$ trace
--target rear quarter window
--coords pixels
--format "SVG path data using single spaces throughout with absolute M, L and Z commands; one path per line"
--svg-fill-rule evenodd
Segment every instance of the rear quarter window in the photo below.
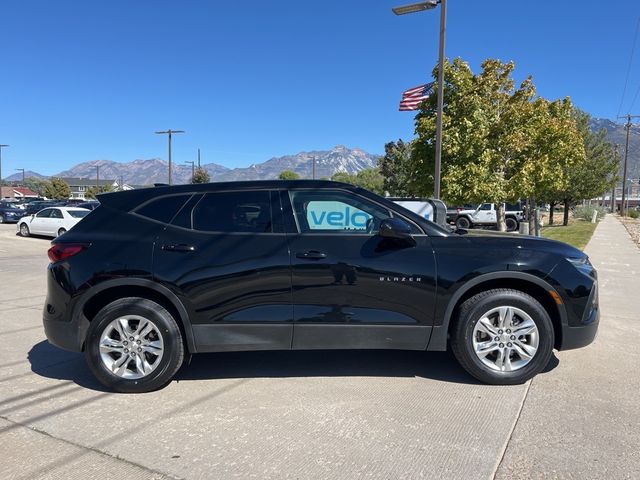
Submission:
M 144 217 L 164 223 L 169 223 L 171 220 L 192 195 L 193 194 L 179 194 L 160 197 L 151 200 L 134 210 L 135 213 Z

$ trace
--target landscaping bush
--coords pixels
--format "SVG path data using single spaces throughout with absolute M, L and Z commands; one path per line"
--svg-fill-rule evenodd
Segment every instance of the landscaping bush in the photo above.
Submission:
M 640 211 L 634 209 L 630 209 L 629 211 L 628 209 L 628 216 L 633 219 L 638 219 L 640 216 Z
M 594 211 L 598 212 L 597 220 L 600 221 L 606 215 L 606 211 L 603 207 L 586 205 L 584 206 L 577 206 L 574 210 L 574 218 L 585 220 L 590 222 L 592 219 Z

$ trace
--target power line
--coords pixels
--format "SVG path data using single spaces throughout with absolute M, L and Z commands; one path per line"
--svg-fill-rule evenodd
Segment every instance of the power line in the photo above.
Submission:
M 617 112 L 616 117 L 620 116 L 620 112 L 621 112 L 625 96 L 633 60 L 635 49 L 638 33 L 640 29 L 640 16 L 637 22 L 633 41 L 631 51 L 630 57 L 626 74 L 623 92 L 618 111 Z
M 630 107 L 628 110 L 628 111 L 632 111 L 636 101 L 640 93 L 640 85 L 639 85 L 634 96 Z

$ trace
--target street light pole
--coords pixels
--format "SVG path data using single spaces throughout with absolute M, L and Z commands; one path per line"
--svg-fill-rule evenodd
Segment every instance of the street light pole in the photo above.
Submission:
M 2 148 L 9 147 L 9 145 L 7 144 L 0 144 L 0 184 L 2 180 L 1 166 L 2 168 Z
M 173 130 L 169 129 L 165 131 L 158 131 L 154 133 L 159 134 L 168 134 L 168 184 L 172 186 L 172 134 L 181 133 L 186 133 L 181 130 Z
M 23 172 L 22 173 L 22 184 L 24 187 L 25 181 L 25 169 L 23 168 L 17 168 L 14 170 L 19 171 Z
M 447 6 L 447 0 L 431 0 L 410 5 L 393 8 L 393 12 L 397 15 L 401 15 L 414 13 L 435 8 L 440 3 L 440 24 L 439 47 L 438 81 L 437 98 L 437 113 L 435 159 L 434 186 L 434 197 L 440 200 L 441 192 L 441 171 L 443 116 L 444 69 L 445 53 L 446 28 Z

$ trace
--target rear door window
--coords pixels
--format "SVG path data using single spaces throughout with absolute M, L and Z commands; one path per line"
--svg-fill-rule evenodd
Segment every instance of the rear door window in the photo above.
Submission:
M 270 195 L 269 191 L 244 191 L 242 192 L 219 192 L 206 194 L 193 210 L 192 217 L 192 228 L 196 230 L 212 232 L 245 233 L 273 233 L 273 222 Z

